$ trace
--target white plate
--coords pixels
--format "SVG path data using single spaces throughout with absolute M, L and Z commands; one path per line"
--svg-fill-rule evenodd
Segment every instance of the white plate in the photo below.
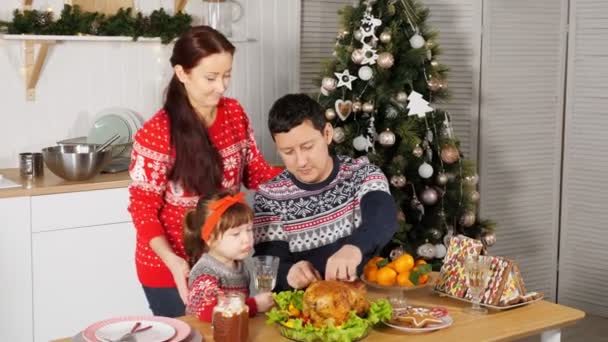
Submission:
M 93 126 L 90 129 L 87 138 L 87 143 L 102 144 L 115 134 L 119 134 L 120 137 L 112 144 L 117 144 L 126 143 L 131 141 L 131 124 L 124 118 L 115 114 L 108 114 L 97 118 L 94 122 Z
M 389 321 L 384 321 L 384 324 L 395 329 L 406 332 L 411 333 L 420 333 L 429 332 L 446 328 L 453 324 L 453 319 L 448 315 L 438 318 L 443 322 L 441 323 L 432 325 L 421 328 L 416 328 L 404 326 L 396 323 L 392 323 Z
M 176 331 L 173 327 L 165 323 L 156 321 L 141 321 L 141 327 L 152 326 L 150 329 L 137 333 L 133 335 L 138 342 L 162 342 L 167 341 L 175 335 Z M 122 321 L 120 322 L 112 323 L 102 327 L 95 332 L 95 337 L 100 340 L 117 340 L 129 332 L 138 321 Z

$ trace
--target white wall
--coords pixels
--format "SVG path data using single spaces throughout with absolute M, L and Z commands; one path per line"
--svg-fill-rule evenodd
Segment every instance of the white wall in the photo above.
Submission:
M 50 49 L 38 83 L 35 102 L 26 102 L 23 74 L 23 42 L 0 40 L 0 137 L 0 168 L 18 167 L 18 152 L 37 151 L 62 139 L 86 135 L 97 113 L 107 107 L 127 107 L 139 113 L 146 119 L 152 116 L 162 104 L 162 93 L 171 74 L 168 60 L 172 47 L 154 43 L 110 42 L 60 42 Z M 232 85 L 227 95 L 237 98 L 243 105 L 253 122 L 258 143 L 270 161 L 278 161 L 266 128 L 266 114 L 273 101 L 285 93 L 297 91 L 299 35 L 299 18 L 300 0 L 240 0 L 245 10 L 245 17 L 234 26 L 234 36 L 254 38 L 256 42 L 237 42 Z M 161 6 L 172 11 L 174 0 L 134 0 L 135 5 L 145 13 Z M 10 20 L 14 9 L 20 6 L 21 0 L 2 0 L 0 4 L 0 20 Z M 40 9 L 50 7 L 58 13 L 63 5 L 61 0 L 34 1 L 34 7 Z M 190 1 L 185 10 L 199 21 L 201 1 Z

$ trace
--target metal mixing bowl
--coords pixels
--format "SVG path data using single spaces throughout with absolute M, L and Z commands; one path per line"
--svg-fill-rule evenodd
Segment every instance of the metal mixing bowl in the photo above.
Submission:
M 112 149 L 108 148 L 100 152 L 94 152 L 99 145 L 85 144 L 77 144 L 75 145 L 62 145 L 49 147 L 42 149 L 43 158 L 46 165 L 52 172 L 58 176 L 67 180 L 77 181 L 90 179 L 99 173 L 112 159 Z

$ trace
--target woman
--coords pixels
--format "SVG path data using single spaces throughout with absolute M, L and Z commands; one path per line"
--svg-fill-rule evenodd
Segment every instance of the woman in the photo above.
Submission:
M 183 315 L 185 311 L 185 303 L 188 293 L 186 280 L 191 267 L 186 260 L 182 236 L 182 223 L 186 211 L 195 207 L 199 198 L 224 189 L 238 191 L 242 182 L 248 189 L 257 189 L 258 185 L 274 177 L 281 170 L 270 167 L 257 148 L 248 118 L 237 101 L 223 96 L 229 84 L 235 47 L 220 33 L 206 25 L 192 28 L 181 36 L 175 44 L 170 61 L 174 69 L 174 75 L 169 84 L 163 108 L 148 121 L 135 135 L 130 171 L 131 177 L 129 209 L 137 232 L 136 261 L 137 272 L 152 311 L 156 315 L 172 317 Z

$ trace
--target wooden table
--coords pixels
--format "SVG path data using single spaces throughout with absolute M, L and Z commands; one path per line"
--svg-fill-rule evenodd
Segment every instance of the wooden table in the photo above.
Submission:
M 395 330 L 382 325 L 376 326 L 364 341 L 380 341 L 384 342 L 397 341 L 403 341 L 405 336 L 415 337 L 416 342 L 435 341 L 511 341 L 534 335 L 541 335 L 541 342 L 558 342 L 561 338 L 561 328 L 571 325 L 585 317 L 585 313 L 576 309 L 543 301 L 510 310 L 500 311 L 490 310 L 488 315 L 469 315 L 462 311 L 471 304 L 444 297 L 439 297 L 428 288 L 415 291 L 404 292 L 409 304 L 417 304 L 434 305 L 446 307 L 454 320 L 454 324 L 449 328 L 429 333 L 412 335 Z M 265 316 L 261 314 L 250 320 L 250 341 L 276 341 L 285 340 L 274 327 L 265 324 Z M 202 333 L 206 341 L 213 341 L 210 323 L 202 322 L 191 316 L 185 316 L 180 318 Z M 370 298 L 386 297 L 389 293 L 372 289 L 368 290 Z M 56 342 L 69 342 L 71 339 L 63 339 Z

